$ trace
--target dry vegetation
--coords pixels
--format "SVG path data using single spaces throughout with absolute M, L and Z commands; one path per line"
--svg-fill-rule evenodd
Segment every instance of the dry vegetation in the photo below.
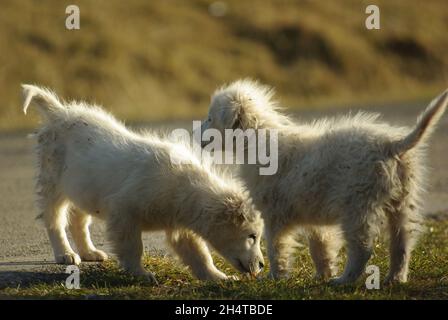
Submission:
M 447 85 L 448 47 L 448 2 L 444 0 L 418 0 L 374 1 L 381 9 L 381 31 L 369 31 L 364 28 L 365 8 L 371 2 L 356 0 L 326 1 L 228 0 L 226 15 L 219 17 L 210 14 L 210 1 L 202 0 L 130 1 L 108 0 L 43 1 L 20 0 L 2 0 L 0 14 L 0 129 L 13 129 L 30 126 L 35 119 L 21 116 L 19 105 L 19 83 L 39 83 L 54 88 L 62 97 L 83 98 L 103 104 L 120 117 L 132 121 L 200 117 L 205 113 L 210 93 L 218 85 L 239 77 L 253 77 L 276 87 L 283 104 L 297 107 L 327 104 L 336 105 L 354 101 L 409 100 L 430 96 Z M 81 30 L 69 31 L 65 29 L 65 6 L 75 3 L 81 8 Z
M 425 299 L 447 300 L 448 296 L 448 267 L 446 263 L 448 256 L 448 222 L 432 221 L 427 224 L 428 230 L 413 253 L 410 266 L 410 281 L 405 284 L 397 284 L 389 286 L 382 286 L 377 290 L 367 290 L 364 283 L 367 274 L 363 275 L 357 284 L 344 286 L 333 286 L 313 278 L 314 271 L 307 247 L 302 247 L 298 250 L 293 267 L 292 277 L 288 280 L 276 281 L 267 279 L 267 272 L 263 274 L 263 279 L 251 280 L 216 282 L 194 280 L 188 270 L 170 257 L 160 256 L 145 256 L 145 267 L 155 272 L 160 284 L 156 286 L 150 286 L 141 279 L 131 277 L 120 271 L 115 263 L 110 261 L 100 264 L 81 264 L 80 290 L 71 290 L 64 287 L 66 276 L 64 266 L 60 266 L 59 272 L 50 271 L 38 273 L 18 285 L 10 286 L 0 284 L 0 300 L 5 298 L 38 299 L 292 299 L 296 300 L 319 299 Z M 374 254 L 369 263 L 378 266 L 383 280 L 388 269 L 388 254 L 387 243 L 378 243 L 375 247 Z M 221 258 L 216 262 L 220 268 L 228 274 L 235 272 Z

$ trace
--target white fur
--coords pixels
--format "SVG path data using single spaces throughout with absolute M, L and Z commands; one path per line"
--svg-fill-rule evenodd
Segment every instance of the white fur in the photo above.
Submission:
M 123 268 L 135 275 L 146 275 L 150 280 L 155 281 L 153 274 L 145 272 L 141 263 L 142 247 L 141 232 L 147 230 L 166 230 L 169 243 L 199 279 L 224 279 L 228 277 L 215 267 L 206 241 L 240 271 L 258 273 L 264 264 L 260 249 L 260 241 L 263 225 L 260 215 L 253 207 L 247 194 L 236 181 L 219 174 L 197 160 L 187 145 L 171 142 L 149 133 L 139 134 L 129 130 L 99 107 L 76 102 L 63 103 L 50 91 L 35 86 L 23 85 L 25 113 L 30 103 L 35 103 L 45 122 L 36 133 L 37 141 L 38 173 L 36 187 L 39 209 L 47 229 L 57 263 L 78 264 L 82 260 L 106 260 L 107 255 L 94 247 L 89 234 L 90 215 L 106 220 L 109 238 Z M 170 155 L 175 154 L 191 160 L 189 164 L 175 164 L 170 161 Z M 65 230 L 67 224 L 72 233 L 79 255 L 70 247 Z
M 239 128 L 244 130 L 249 128 L 278 130 L 278 173 L 272 176 L 262 176 L 258 174 L 258 165 L 243 165 L 241 171 L 257 206 L 262 212 L 265 222 L 272 277 L 277 278 L 287 274 L 293 227 L 305 226 L 309 237 L 311 254 L 317 269 L 317 276 L 326 277 L 333 275 L 342 237 L 347 241 L 348 257 L 344 273 L 333 282 L 346 283 L 355 281 L 363 271 L 372 251 L 372 244 L 383 223 L 388 222 L 390 238 L 390 270 L 386 281 L 407 281 L 410 255 L 420 229 L 420 218 L 421 199 L 425 182 L 425 148 L 427 139 L 445 110 L 448 98 L 448 91 L 437 98 L 420 117 L 414 129 L 392 127 L 378 121 L 378 115 L 365 113 L 331 119 L 326 118 L 310 123 L 293 124 L 288 118 L 279 112 L 271 89 L 249 80 L 241 80 L 217 90 L 212 97 L 208 118 L 203 125 L 203 129 L 213 128 L 222 131 L 227 128 Z

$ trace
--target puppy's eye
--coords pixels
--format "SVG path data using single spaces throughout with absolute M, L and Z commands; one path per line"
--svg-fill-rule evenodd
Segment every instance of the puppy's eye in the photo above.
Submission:
M 249 239 L 253 240 L 255 243 L 257 236 L 256 238 L 256 234 L 251 234 L 250 236 L 249 234 Z

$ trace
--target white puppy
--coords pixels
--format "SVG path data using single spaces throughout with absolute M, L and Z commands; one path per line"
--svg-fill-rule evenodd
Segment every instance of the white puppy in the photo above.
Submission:
M 239 271 L 257 273 L 264 266 L 259 244 L 263 226 L 259 213 L 254 210 L 247 195 L 236 182 L 219 175 L 200 163 L 184 145 L 161 140 L 153 135 L 140 135 L 129 130 L 111 116 L 98 107 L 75 102 L 63 103 L 50 91 L 29 85 L 23 85 L 24 111 L 34 102 L 45 122 L 37 132 L 38 173 L 36 189 L 39 207 L 58 263 L 79 264 L 81 260 L 98 261 L 106 259 L 107 255 L 94 247 L 89 234 L 90 215 L 105 219 L 107 223 L 108 235 L 122 267 L 134 275 L 146 275 L 150 280 L 155 281 L 153 274 L 146 272 L 141 263 L 142 247 L 141 232 L 145 230 L 166 230 L 168 242 L 199 279 L 226 279 L 226 275 L 215 267 L 204 238 Z M 79 256 L 70 246 L 65 229 L 68 225 L 78 249 Z M 189 164 L 176 164 L 171 161 L 172 155 L 189 160 Z
M 426 142 L 446 108 L 448 91 L 433 101 L 422 115 L 413 129 L 392 127 L 377 120 L 378 115 L 361 113 L 336 119 L 323 119 L 310 124 L 294 124 L 277 110 L 271 89 L 243 79 L 218 90 L 213 95 L 207 120 L 202 124 L 202 130 L 213 128 L 222 132 L 227 128 L 278 130 L 278 172 L 271 176 L 259 176 L 259 165 L 243 165 L 241 169 L 258 209 L 262 211 L 265 220 L 271 275 L 276 278 L 286 275 L 291 244 L 291 229 L 298 225 L 308 227 L 311 254 L 316 266 L 318 276 L 329 277 L 334 271 L 334 264 L 341 245 L 339 229 L 347 242 L 348 258 L 343 274 L 333 282 L 346 283 L 355 281 L 363 271 L 372 251 L 372 244 L 379 230 L 383 220 L 387 220 L 390 232 L 390 270 L 386 281 L 407 282 L 410 254 L 418 235 L 422 192 L 424 188 L 425 164 L 424 158 Z

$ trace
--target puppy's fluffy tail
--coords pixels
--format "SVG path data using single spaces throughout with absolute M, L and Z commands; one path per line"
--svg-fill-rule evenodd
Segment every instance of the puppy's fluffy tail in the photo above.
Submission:
M 52 120 L 62 113 L 64 111 L 64 107 L 55 94 L 50 91 L 50 90 L 32 85 L 22 84 L 23 104 L 23 111 L 26 115 L 29 105 L 33 102 L 37 106 L 40 113 L 46 120 Z
M 418 117 L 417 124 L 413 131 L 403 139 L 395 144 L 393 147 L 394 153 L 395 154 L 401 155 L 412 149 L 421 143 L 426 141 L 435 129 L 437 124 L 444 113 L 447 107 L 448 101 L 448 90 L 447 90 L 432 101 L 423 113 Z

